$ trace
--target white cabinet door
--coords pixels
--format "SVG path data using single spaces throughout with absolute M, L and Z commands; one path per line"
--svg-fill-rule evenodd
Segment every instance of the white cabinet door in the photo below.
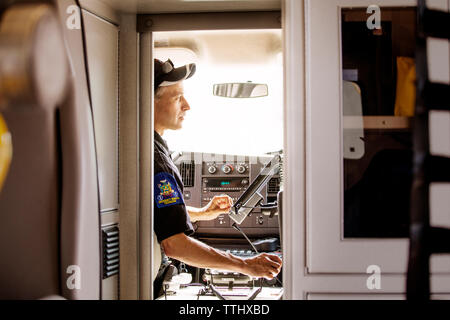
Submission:
M 329 0 L 323 1 L 307 0 L 305 9 L 306 21 L 306 137 L 307 150 L 306 161 L 307 197 L 307 264 L 309 273 L 365 273 L 369 265 L 379 266 L 382 273 L 406 273 L 409 251 L 409 240 L 405 238 L 343 238 L 344 208 L 344 197 L 343 140 L 342 135 L 343 126 L 342 85 L 341 10 L 347 8 L 367 8 L 371 5 L 379 5 L 383 16 L 383 8 L 392 7 L 415 7 L 416 0 Z M 435 8 L 449 9 L 447 0 L 428 1 Z M 431 269 L 435 272 L 450 272 L 442 263 L 434 263 Z
M 118 106 L 119 100 L 118 83 L 119 53 L 118 55 L 119 37 L 119 28 L 103 19 L 85 10 L 82 10 L 84 22 L 89 76 L 96 141 L 100 198 L 100 207 L 102 213 L 119 209 L 118 188 L 119 175 L 118 158 L 118 144 L 119 140 L 118 121 Z

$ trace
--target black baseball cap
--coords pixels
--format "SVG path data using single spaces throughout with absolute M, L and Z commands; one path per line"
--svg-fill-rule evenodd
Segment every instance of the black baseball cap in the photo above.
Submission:
M 158 59 L 154 59 L 154 91 L 156 91 L 158 87 L 163 86 L 167 86 L 175 84 L 179 82 L 187 79 L 193 76 L 196 70 L 196 65 L 193 63 L 189 64 L 176 68 L 169 58 L 165 63 Z

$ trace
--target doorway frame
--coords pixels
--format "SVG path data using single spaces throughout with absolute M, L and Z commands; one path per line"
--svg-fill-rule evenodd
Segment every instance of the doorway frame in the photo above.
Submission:
M 139 117 L 138 124 L 139 140 L 138 187 L 139 191 L 138 212 L 138 226 L 139 238 L 138 242 L 139 288 L 139 300 L 153 300 L 153 283 L 152 279 L 153 269 L 153 198 L 144 195 L 153 194 L 153 147 L 154 143 L 153 134 L 153 98 L 153 91 L 146 88 L 153 88 L 153 64 L 149 62 L 153 60 L 154 39 L 153 32 L 206 30 L 267 29 L 282 29 L 281 11 L 252 11 L 248 12 L 224 12 L 194 13 L 164 14 L 142 14 L 137 16 L 137 28 L 139 43 L 138 55 L 140 60 L 139 71 Z M 150 162 L 152 166 L 148 166 Z

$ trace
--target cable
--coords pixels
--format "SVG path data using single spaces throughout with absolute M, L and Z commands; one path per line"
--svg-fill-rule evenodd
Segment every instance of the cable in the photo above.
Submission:
M 252 247 L 256 254 L 259 254 L 258 250 L 256 248 L 250 240 L 246 235 L 235 222 L 232 225 L 233 228 L 241 233 L 249 243 Z M 282 286 L 284 285 L 280 281 L 277 276 L 275 278 L 278 283 Z M 261 277 L 260 280 L 261 282 Z
M 252 247 L 255 252 L 255 253 L 259 254 L 258 250 L 256 248 L 250 240 L 246 235 L 235 222 L 234 222 L 232 226 L 233 228 L 241 233 L 249 243 Z

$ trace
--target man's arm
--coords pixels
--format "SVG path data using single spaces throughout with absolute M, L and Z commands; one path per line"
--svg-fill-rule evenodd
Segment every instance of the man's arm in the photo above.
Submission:
M 204 208 L 198 208 L 194 207 L 186 206 L 186 209 L 189 215 L 191 222 L 202 221 L 203 216 L 205 215 Z
M 201 208 L 197 208 L 186 206 L 186 208 L 190 217 L 191 222 L 202 221 L 214 220 L 214 219 L 221 214 L 227 214 L 230 210 L 233 204 L 232 198 L 227 195 L 221 195 L 219 196 L 215 196 L 205 207 Z
M 189 265 L 201 268 L 207 268 L 237 272 L 256 277 L 263 277 L 267 279 L 271 279 L 277 275 L 280 271 L 282 263 L 281 259 L 277 256 L 264 253 L 254 257 L 244 259 L 222 251 L 213 248 L 199 241 L 189 237 L 182 233 L 179 233 L 162 241 L 161 245 L 166 255 L 177 260 L 184 262 Z

